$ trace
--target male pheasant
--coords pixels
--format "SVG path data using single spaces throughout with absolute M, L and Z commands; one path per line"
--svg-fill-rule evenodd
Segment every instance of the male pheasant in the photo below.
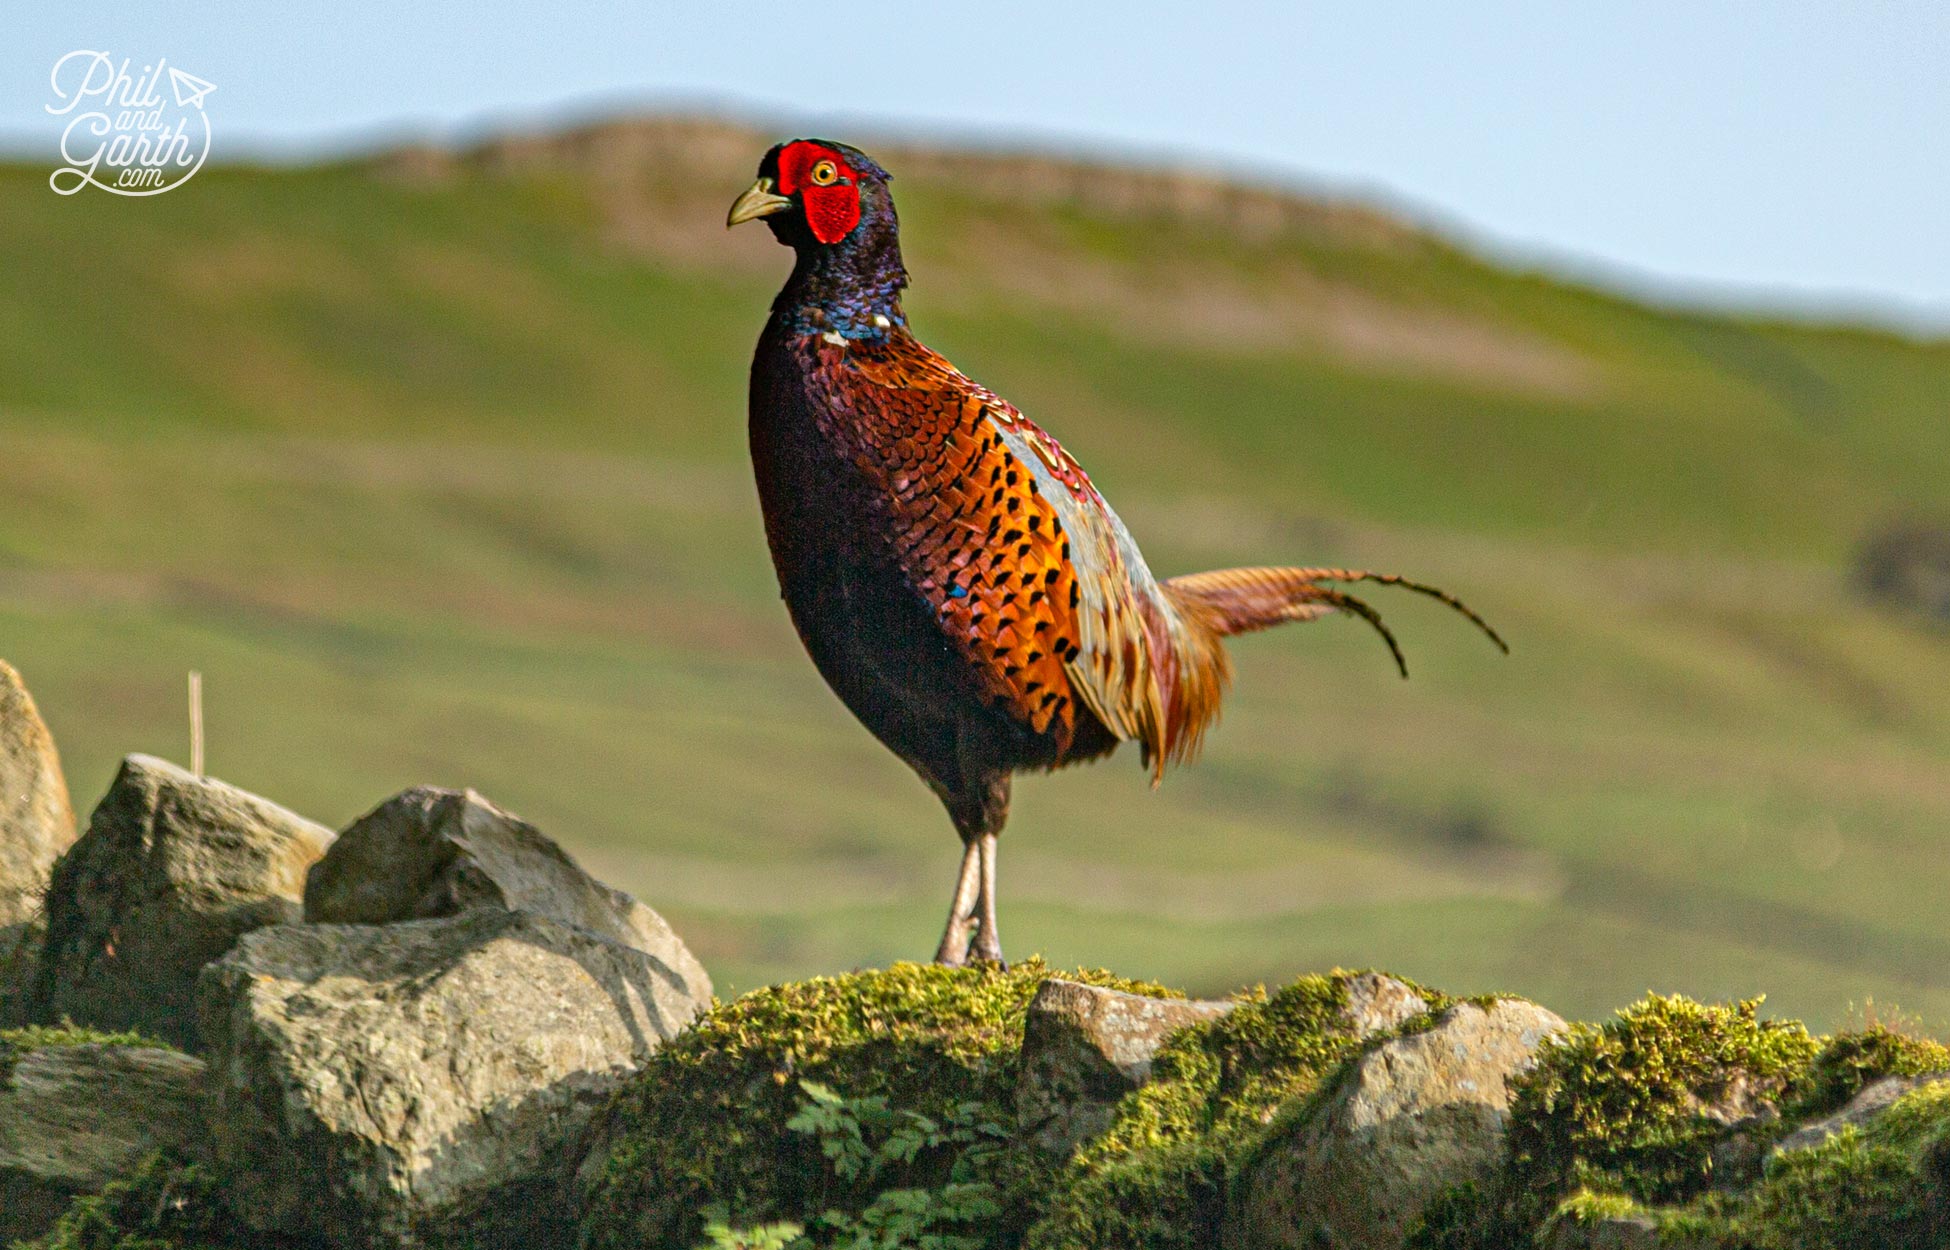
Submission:
M 1012 773 L 1095 759 L 1134 739 L 1154 776 L 1194 754 L 1231 676 L 1222 638 L 1338 610 L 1360 616 L 1381 633 L 1406 676 L 1395 640 L 1369 605 L 1325 583 L 1382 582 L 1433 596 L 1464 614 L 1502 648 L 1492 628 L 1449 594 L 1393 575 L 1334 568 L 1244 568 L 1155 580 L 1129 533 L 1078 465 L 1051 436 L 912 336 L 899 299 L 906 282 L 888 173 L 859 150 L 837 142 L 807 138 L 774 146 L 761 161 L 756 182 L 731 205 L 727 226 L 761 218 L 797 258 L 757 344 L 750 381 L 749 438 L 767 537 L 791 620 L 821 674 L 851 711 L 938 794 L 965 848 L 937 961 L 1003 960 L 995 913 L 996 843 L 1007 816 Z

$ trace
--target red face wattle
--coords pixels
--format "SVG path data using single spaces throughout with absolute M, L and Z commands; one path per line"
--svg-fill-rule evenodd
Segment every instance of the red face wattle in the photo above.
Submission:
M 777 190 L 782 196 L 798 196 L 810 231 L 822 244 L 838 243 L 860 222 L 861 212 L 857 174 L 838 153 L 813 142 L 800 141 L 789 145 L 779 152 Z

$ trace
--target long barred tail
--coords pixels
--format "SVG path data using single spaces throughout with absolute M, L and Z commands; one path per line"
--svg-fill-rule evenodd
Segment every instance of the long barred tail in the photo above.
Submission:
M 1364 601 L 1320 582 L 1369 582 L 1397 586 L 1438 600 L 1466 617 L 1506 654 L 1510 649 L 1493 628 L 1457 598 L 1441 589 L 1391 574 L 1349 569 L 1261 567 L 1220 570 L 1171 578 L 1160 584 L 1176 605 L 1222 637 L 1251 632 L 1289 622 L 1313 620 L 1330 611 L 1344 611 L 1366 620 L 1384 639 L 1403 677 L 1407 676 L 1406 663 L 1396 639 L 1375 610 Z

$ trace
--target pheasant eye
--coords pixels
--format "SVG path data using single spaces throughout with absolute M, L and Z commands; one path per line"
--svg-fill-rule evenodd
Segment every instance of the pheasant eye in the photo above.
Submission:
M 815 186 L 829 186 L 838 181 L 839 176 L 836 166 L 831 160 L 822 160 L 813 166 L 809 175 L 809 179 Z

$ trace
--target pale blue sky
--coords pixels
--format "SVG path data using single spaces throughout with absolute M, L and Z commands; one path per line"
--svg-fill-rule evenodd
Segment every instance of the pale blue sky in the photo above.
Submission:
M 1950 4 L 1926 1 L 1572 3 L 969 5 L 857 3 L 598 4 L 569 0 L 538 6 L 350 0 L 304 5 L 203 1 L 69 5 L 15 2 L 0 50 L 0 142 L 17 155 L 52 154 L 57 123 L 41 113 L 53 60 L 82 46 L 172 64 L 219 84 L 207 107 L 217 136 L 214 156 L 330 150 L 395 134 L 452 133 L 646 103 L 712 104 L 792 129 L 908 131 L 1196 161 L 1403 203 L 1510 255 L 1553 259 L 1641 288 L 1748 304 L 1854 309 L 1894 322 L 1950 329 Z

